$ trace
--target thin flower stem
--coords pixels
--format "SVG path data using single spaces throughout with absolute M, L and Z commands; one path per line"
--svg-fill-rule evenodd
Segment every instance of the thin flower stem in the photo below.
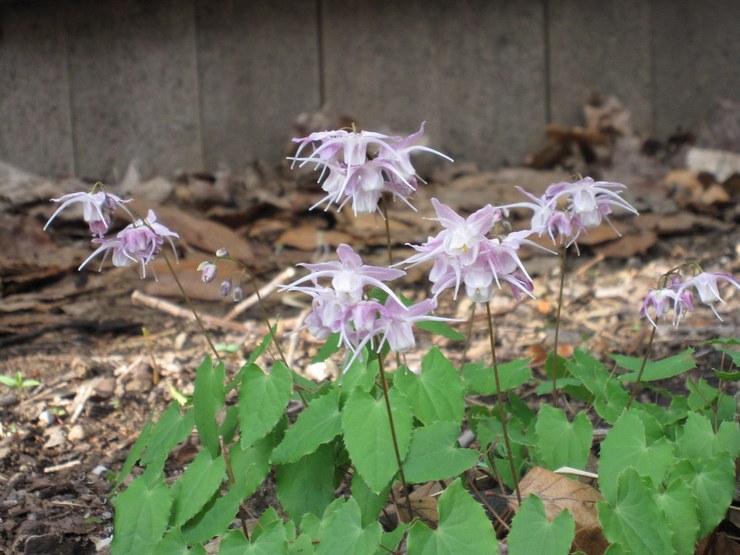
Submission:
M 655 321 L 656 325 L 652 327 L 650 336 L 637 378 L 632 390 L 630 397 L 624 409 L 629 409 L 636 395 L 640 385 L 642 377 L 648 358 L 650 354 L 656 331 L 658 321 L 657 317 Z
M 513 481 L 514 481 L 517 500 L 520 506 L 522 501 L 519 486 L 519 480 L 514 461 L 508 432 L 508 428 L 506 416 L 504 408 L 504 395 L 501 389 L 498 368 L 495 345 L 495 339 L 493 323 L 493 319 L 490 308 L 490 302 L 486 302 L 486 309 L 489 335 L 493 366 L 493 370 L 498 401 L 499 412 L 502 428 L 504 441 Z
M 231 464 L 230 460 L 229 451 L 227 447 L 224 442 L 223 437 L 219 436 L 219 442 L 224 460 L 227 473 L 233 487 L 236 485 L 236 481 Z M 240 518 L 243 533 L 248 541 L 250 539 L 248 529 L 244 520 Z
M 467 359 L 467 353 L 469 348 L 472 341 L 472 334 L 474 322 L 477 303 L 472 303 L 471 312 L 467 328 L 466 339 L 462 356 L 461 370 L 465 366 Z
M 393 265 L 392 244 L 388 214 L 387 203 L 387 198 L 384 194 L 381 198 L 381 209 L 385 224 L 387 253 L 388 255 L 388 264 L 390 268 Z M 396 352 L 396 360 L 397 366 L 401 366 L 401 360 L 400 353 Z M 400 293 L 398 287 L 396 287 L 396 294 Z
M 215 356 L 217 361 L 221 362 L 221 358 L 210 337 L 197 311 L 179 279 L 169 258 L 163 249 L 161 253 L 169 271 L 173 278 L 186 304 L 193 314 L 201 333 L 204 337 Z
M 381 381 L 388 417 L 393 445 L 399 470 L 399 474 L 406 498 L 407 506 L 410 518 L 414 518 L 410 499 L 410 490 L 407 484 L 404 473 L 393 419 L 388 390 L 388 385 L 385 373 L 382 354 L 378 351 L 377 356 L 379 366 Z
M 559 403 L 557 383 L 558 356 L 559 336 L 563 298 L 564 281 L 566 272 L 567 248 L 563 245 L 561 255 L 560 277 L 555 332 L 553 355 L 552 379 L 553 393 L 553 405 L 558 409 Z

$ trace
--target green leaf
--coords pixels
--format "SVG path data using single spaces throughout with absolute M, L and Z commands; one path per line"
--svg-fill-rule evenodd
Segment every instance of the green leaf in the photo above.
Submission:
M 172 525 L 177 526 L 182 525 L 199 512 L 219 489 L 226 473 L 226 467 L 223 457 L 212 458 L 208 449 L 201 450 L 183 474 L 172 486 L 174 520 Z
M 322 521 L 319 533 L 319 543 L 316 551 L 317 555 L 333 555 L 343 553 L 350 553 L 354 555 L 374 555 L 380 542 L 382 530 L 379 522 L 375 521 L 363 528 L 361 520 L 361 510 L 356 501 L 351 497 L 346 500 L 341 498 L 334 501 Z
M 236 481 L 236 487 L 241 488 L 243 499 L 254 493 L 270 471 L 271 466 L 269 461 L 270 455 L 274 447 L 274 432 L 257 441 L 246 449 L 242 449 L 239 442 L 233 445 L 229 451 L 231 467 Z
M 714 348 L 728 355 L 731 359 L 734 365 L 740 367 L 740 350 L 734 349 L 732 347 L 736 347 L 740 345 L 740 339 L 736 338 L 720 338 L 705 342 L 704 344 L 714 345 Z
M 285 530 L 282 523 L 276 523 L 268 528 L 251 544 L 247 541 L 243 534 L 239 529 L 228 533 L 223 539 L 220 546 L 219 555 L 276 555 L 287 554 L 288 550 L 288 546 L 285 537 Z
M 16 379 L 13 377 L 5 375 L 0 375 L 0 383 L 9 387 L 16 387 L 17 385 Z
M 705 380 L 701 379 L 695 382 L 689 378 L 686 383 L 690 393 L 688 399 L 688 408 L 694 411 L 699 411 L 711 407 L 718 397 L 720 391 L 708 384 Z
M 594 407 L 599 415 L 608 423 L 613 424 L 620 416 L 629 399 L 628 393 L 618 380 L 613 379 L 606 367 L 591 355 L 581 350 L 575 350 L 574 358 L 567 361 L 568 369 L 571 374 L 580 380 L 595 398 Z
M 271 460 L 272 464 L 286 464 L 294 462 L 304 456 L 313 452 L 321 445 L 329 442 L 341 432 L 341 418 L 339 410 L 339 388 L 333 387 L 329 393 L 310 402 L 306 408 L 298 417 L 294 425 L 288 429 L 282 441 L 272 453 Z
M 648 361 L 645 366 L 641 379 L 641 381 L 646 382 L 668 378 L 675 376 L 692 369 L 696 366 L 695 362 L 692 356 L 694 350 L 689 348 L 678 354 L 658 361 Z M 613 354 L 610 357 L 618 363 L 620 367 L 630 370 L 633 372 L 619 376 L 620 381 L 625 382 L 632 382 L 636 381 L 640 369 L 643 363 L 643 357 L 631 357 Z
M 727 452 L 734 458 L 738 456 L 740 449 L 740 431 L 735 423 L 723 422 L 717 434 L 713 431 L 711 422 L 706 417 L 690 411 L 682 432 L 676 442 L 678 455 L 689 459 L 693 463 L 697 463 L 722 452 Z
M 597 506 L 605 537 L 611 542 L 618 544 L 628 553 L 641 554 L 674 554 L 669 528 L 665 519 L 653 496 L 653 491 L 640 477 L 636 469 L 628 466 L 619 476 L 613 503 L 598 502 Z
M 215 497 L 212 502 L 207 505 L 204 511 L 202 511 L 182 527 L 183 538 L 189 543 L 205 543 L 213 537 L 223 535 L 233 522 L 243 500 L 243 488 L 238 485 L 232 485 L 226 494 L 219 497 Z
M 153 467 L 133 481 L 126 489 L 112 501 L 115 509 L 114 524 L 115 532 L 111 546 L 112 555 L 137 553 L 143 555 L 152 553 L 157 544 L 161 541 L 169 520 L 172 501 L 169 489 L 164 482 L 161 471 Z
M 334 487 L 334 466 L 333 451 L 330 445 L 322 445 L 314 452 L 305 456 L 294 463 L 277 467 L 276 471 L 277 493 L 282 507 L 292 520 L 298 522 L 304 514 L 309 513 L 320 516 L 333 499 Z
M 655 495 L 656 501 L 672 533 L 672 543 L 677 555 L 693 555 L 696 543 L 698 539 L 699 525 L 697 511 L 697 501 L 690 486 L 681 478 L 671 483 L 665 491 Z
M 494 374 L 492 366 L 486 366 L 482 363 L 467 363 L 463 369 L 463 375 L 466 388 L 471 392 L 481 394 L 489 395 L 497 392 Z M 532 375 L 531 367 L 529 367 L 530 359 L 524 359 L 522 360 L 516 360 L 498 365 L 500 386 L 502 391 L 518 388 L 531 379 Z
M 560 409 L 545 404 L 540 406 L 540 411 L 535 426 L 538 450 L 542 463 L 549 469 L 554 470 L 563 466 L 568 466 L 579 469 L 585 469 L 588 459 L 593 437 L 593 431 L 591 423 L 584 412 L 579 413 L 574 419 L 572 423 L 568 422 L 565 413 Z
M 205 550 L 201 545 L 196 545 L 191 548 L 188 547 L 188 544 L 183 537 L 179 528 L 171 528 L 154 551 L 154 555 L 207 555 Z
M 345 446 L 357 471 L 362 477 L 373 492 L 380 493 L 399 470 L 396 460 L 385 402 L 383 398 L 375 400 L 368 393 L 356 388 L 349 397 L 342 411 L 342 424 Z M 412 416 L 405 397 L 393 386 L 389 392 L 390 401 L 400 454 L 402 458 L 406 455 L 411 438 Z
M 740 371 L 721 371 L 715 369 L 714 372 L 717 377 L 722 380 L 731 382 L 740 381 Z
M 458 475 L 474 466 L 478 462 L 479 454 L 475 449 L 462 449 L 455 446 L 460 432 L 460 426 L 455 422 L 436 422 L 427 426 L 415 429 L 413 433 L 408 455 L 403 465 L 405 476 L 409 483 L 419 483 L 436 480 L 442 480 Z
M 455 330 L 446 323 L 439 321 L 422 321 L 415 323 L 417 328 L 428 331 L 436 335 L 438 335 L 454 341 L 461 341 L 465 340 L 465 335 L 462 333 Z
M 196 371 L 196 377 L 193 398 L 194 421 L 202 444 L 208 448 L 213 458 L 217 457 L 220 452 L 218 425 L 216 421 L 216 415 L 223 406 L 225 401 L 224 385 L 225 379 L 224 363 L 220 363 L 214 368 L 209 356 L 204 361 Z
M 380 546 L 376 552 L 376 555 L 388 555 L 388 553 L 396 553 L 401 541 L 406 533 L 408 528 L 408 523 L 399 523 L 392 531 L 384 533 L 381 539 Z
M 119 473 L 115 482 L 115 488 L 119 488 L 123 481 L 129 474 L 136 463 L 139 459 L 142 453 L 147 446 L 152 434 L 153 425 L 151 416 L 145 424 L 141 431 Z
M 566 509 L 561 512 L 550 522 L 547 518 L 543 501 L 535 495 L 530 495 L 521 505 L 512 522 L 508 540 L 509 554 L 514 555 L 531 555 L 536 554 L 561 555 L 568 555 L 570 548 L 575 536 L 575 521 L 570 512 Z
M 728 453 L 721 453 L 710 458 L 705 458 L 693 463 L 685 459 L 675 465 L 670 474 L 670 480 L 684 479 L 692 489 L 698 503 L 698 514 L 700 527 L 698 537 L 702 538 L 712 531 L 722 520 L 731 502 L 735 484 L 735 467 L 734 460 Z
M 313 358 L 311 362 L 313 363 L 322 362 L 340 350 L 340 335 L 338 332 L 330 335 L 326 340 L 324 344 Z
M 181 415 L 179 405 L 172 402 L 154 426 L 144 454 L 141 458 L 140 464 L 145 466 L 157 460 L 159 464 L 163 464 L 170 451 L 177 445 L 188 437 L 192 431 L 194 424 L 194 414 L 192 408 Z
M 355 499 L 361 511 L 362 517 L 362 527 L 366 526 L 375 521 L 386 503 L 390 492 L 390 485 L 387 486 L 378 494 L 372 491 L 359 474 L 355 473 L 352 477 L 351 490 L 352 498 Z
M 456 479 L 440 497 L 438 506 L 439 522 L 436 530 L 432 530 L 420 521 L 416 521 L 410 529 L 408 537 L 408 553 L 416 555 L 445 555 L 463 553 L 467 555 L 489 555 L 498 553 L 498 544 L 491 523 L 481 505 L 476 502 L 462 486 L 460 480 Z
M 437 421 L 447 421 L 461 423 L 464 415 L 465 407 L 465 401 L 463 387 L 458 373 L 446 357 L 441 353 L 437 347 L 433 347 L 422 359 L 422 372 L 418 375 L 404 368 L 397 372 L 395 378 L 395 385 L 407 398 L 414 414 L 423 424 L 430 424 Z
M 643 423 L 636 411 L 632 410 L 624 413 L 607 434 L 601 446 L 599 465 L 599 480 L 600 490 L 608 502 L 613 503 L 617 493 L 618 476 L 627 466 L 632 466 L 642 475 L 650 477 L 656 485 L 663 480 L 667 469 L 674 459 L 673 445 L 664 438 L 654 442 L 648 447 Z
M 253 364 L 247 367 L 243 374 L 242 384 L 239 390 L 239 419 L 241 434 L 241 446 L 245 448 L 266 435 L 272 430 L 281 418 L 292 394 L 292 376 L 290 371 L 283 363 L 278 361 L 273 366 L 269 374 L 265 374 L 258 366 Z
M 343 399 L 356 387 L 368 392 L 372 389 L 375 384 L 375 379 L 378 374 L 379 368 L 377 358 L 367 356 L 363 356 L 361 360 L 359 356 L 355 360 L 340 377 L 340 382 L 342 386 Z

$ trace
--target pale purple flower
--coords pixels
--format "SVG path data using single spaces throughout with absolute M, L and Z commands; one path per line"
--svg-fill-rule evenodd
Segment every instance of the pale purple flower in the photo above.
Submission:
M 115 195 L 101 191 L 95 193 L 85 192 L 80 192 L 68 194 L 56 199 L 52 199 L 52 202 L 61 202 L 61 204 L 50 217 L 43 229 L 46 230 L 47 228 L 60 212 L 71 205 L 77 203 L 81 203 L 83 210 L 83 220 L 88 223 L 90 231 L 93 235 L 102 238 L 109 228 L 111 215 L 115 211 L 116 207 L 120 207 L 124 210 L 131 216 L 130 212 L 124 205 L 132 200 L 124 200 Z
M 320 278 L 331 278 L 331 284 L 342 302 L 359 302 L 363 297 L 363 291 L 365 286 L 377 287 L 395 298 L 395 293 L 383 282 L 393 280 L 405 275 L 404 271 L 385 267 L 366 265 L 362 263 L 362 258 L 348 245 L 342 244 L 336 249 L 340 260 L 313 264 L 298 264 L 312 272 L 284 289 L 289 289 L 310 280 L 317 285 Z
M 716 302 L 724 303 L 725 301 L 720 297 L 718 283 L 722 281 L 729 283 L 740 290 L 740 282 L 730 274 L 722 273 L 713 273 L 703 272 L 685 281 L 678 290 L 679 294 L 685 293 L 689 287 L 693 287 L 697 293 L 701 302 L 709 306 L 719 320 L 722 320 L 715 307 Z
M 570 197 L 568 209 L 583 226 L 588 228 L 597 227 L 604 220 L 620 235 L 611 223 L 608 217 L 612 212 L 612 207 L 619 207 L 638 216 L 638 211 L 620 196 L 621 189 L 626 189 L 625 185 L 613 182 L 595 181 L 591 177 L 587 177 L 572 183 L 564 182 L 552 185 L 547 189 L 546 193 L 550 198 L 557 199 L 566 196 Z
M 672 310 L 673 312 L 673 324 L 676 328 L 686 313 L 694 310 L 693 299 L 690 291 L 679 292 L 680 280 L 669 287 L 657 289 L 651 289 L 645 298 L 640 313 L 647 318 L 654 327 L 657 327 L 657 320 Z M 654 317 L 650 316 L 651 307 L 653 309 Z
M 526 237 L 532 234 L 532 230 L 513 232 L 501 239 L 487 237 L 494 225 L 502 216 L 501 211 L 488 204 L 465 219 L 436 199 L 431 199 L 438 218 L 444 228 L 437 236 L 431 237 L 421 246 L 411 245 L 418 253 L 405 260 L 401 264 L 414 265 L 430 260 L 434 262 L 429 277 L 433 284 L 432 292 L 435 296 L 448 288 L 454 287 L 454 298 L 456 298 L 461 284 L 465 285 L 466 294 L 475 302 L 488 302 L 496 285 L 500 289 L 502 281 L 509 282 L 518 297 L 521 292 L 530 296 L 533 288 L 531 280 L 517 254 L 521 244 L 535 244 Z
M 79 270 L 86 266 L 90 261 L 101 253 L 107 256 L 108 252 L 112 253 L 111 259 L 114 266 L 121 267 L 126 267 L 136 263 L 141 265 L 141 278 L 146 277 L 146 267 L 158 255 L 165 240 L 169 241 L 174 251 L 173 237 L 180 237 L 163 225 L 156 222 L 156 214 L 150 209 L 147 215 L 146 221 L 138 220 L 124 228 L 112 239 L 96 239 L 92 241 L 100 245 L 80 266 Z
M 343 130 L 318 132 L 302 138 L 292 139 L 300 145 L 295 156 L 290 159 L 303 165 L 313 163 L 322 170 L 319 178 L 326 195 L 311 208 L 326 204 L 326 210 L 334 203 L 340 208 L 351 201 L 354 213 L 375 212 L 382 194 L 389 193 L 412 207 L 407 198 L 417 190 L 417 176 L 409 158 L 413 152 L 422 151 L 433 153 L 451 161 L 449 157 L 430 148 L 412 144 L 423 135 L 424 127 L 423 123 L 418 132 L 405 138 L 364 131 L 358 132 Z M 314 145 L 314 150 L 308 156 L 301 156 L 307 145 Z
M 208 283 L 212 282 L 215 278 L 217 271 L 217 265 L 210 261 L 204 261 L 199 264 L 197 271 L 201 272 L 201 279 L 203 283 Z
M 531 230 L 541 236 L 547 234 L 555 245 L 559 242 L 569 245 L 575 243 L 578 237 L 584 228 L 579 219 L 573 216 L 571 212 L 558 208 L 558 199 L 547 195 L 536 197 L 519 186 L 515 187 L 533 202 L 523 202 L 507 205 L 505 209 L 516 208 L 527 208 L 533 211 L 531 222 Z
M 376 323 L 376 334 L 383 334 L 378 346 L 379 351 L 386 341 L 393 352 L 407 352 L 415 346 L 415 340 L 412 325 L 418 322 L 429 321 L 453 321 L 448 318 L 433 316 L 429 314 L 437 307 L 436 299 L 427 299 L 407 307 L 390 297 L 379 311 L 380 316 Z

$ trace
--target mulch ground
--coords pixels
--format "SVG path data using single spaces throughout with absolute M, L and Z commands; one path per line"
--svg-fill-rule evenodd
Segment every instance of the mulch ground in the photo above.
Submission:
M 208 349 L 162 263 L 154 266 L 159 280 L 140 280 L 135 269 L 75 269 L 91 253 L 85 228 L 70 214 L 61 216 L 46 234 L 41 228 L 53 209 L 47 198 L 90 187 L 76 180 L 45 180 L 4 165 L 0 170 L 0 206 L 2 297 L 0 304 L 0 373 L 38 380 L 41 384 L 18 393 L 8 388 L 0 389 L 0 551 L 34 554 L 104 552 L 112 532 L 109 473 L 119 470 L 146 419 L 161 412 L 176 392 L 191 393 L 195 371 Z M 178 273 L 233 375 L 267 331 L 258 305 L 239 307 L 218 297 L 218 283 L 202 285 L 194 267 L 223 246 L 253 270 L 261 287 L 273 280 L 291 281 L 286 270 L 297 264 L 332 257 L 335 246 L 346 241 L 371 263 L 383 264 L 387 259 L 384 221 L 378 216 L 355 218 L 349 213 L 307 211 L 322 195 L 309 177 L 255 165 L 242 176 L 223 174 L 144 179 L 132 172 L 112 192 L 134 196 L 139 213 L 153 207 L 161 221 L 180 233 Z M 740 241 L 737 175 L 723 180 L 630 152 L 631 159 L 645 157 L 641 165 L 620 168 L 616 162 L 599 170 L 603 176 L 630 184 L 627 197 L 643 214 L 637 219 L 615 219 L 624 236 L 618 239 L 607 226 L 583 237 L 580 256 L 569 259 L 560 339 L 564 354 L 583 347 L 605 360 L 608 352 L 641 356 L 651 328 L 638 316 L 642 299 L 662 273 L 691 258 L 709 270 L 740 274 Z M 459 171 L 438 171 L 414 201 L 419 213 L 393 204 L 389 214 L 396 261 L 411 253 L 404 243 L 420 243 L 437 232 L 429 199 L 435 197 L 465 213 L 488 202 L 505 203 L 520 199 L 511 185 L 519 184 L 539 195 L 547 184 L 568 177 L 566 170 L 521 168 L 482 172 L 468 166 Z M 554 256 L 531 249 L 524 260 L 535 281 L 536 299 L 517 304 L 507 292 L 494 297 L 500 360 L 531 357 L 537 374 L 553 341 L 559 262 Z M 654 357 L 668 356 L 688 346 L 695 347 L 698 366 L 688 377 L 716 382 L 711 371 L 720 361 L 702 342 L 712 338 L 738 336 L 740 292 L 728 289 L 719 322 L 708 309 L 700 308 L 675 329 L 666 324 L 657 330 Z M 304 332 L 292 334 L 305 314 L 306 299 L 297 294 L 268 294 L 265 308 L 272 317 L 280 313 L 279 335 L 292 367 L 314 379 L 333 379 L 340 361 L 310 364 L 320 345 Z M 478 312 L 466 356 L 468 360 L 488 360 L 485 318 Z M 409 297 L 422 297 L 428 290 L 424 267 L 411 269 L 399 286 Z M 461 362 L 465 345 L 423 334 L 419 350 L 433 343 L 441 346 L 454 362 Z M 195 439 L 178 448 L 168 462 L 169 472 L 180 472 L 196 453 Z M 471 307 L 467 301 L 444 298 L 437 314 L 468 319 Z M 526 213 L 512 215 L 514 228 L 525 226 Z M 405 360 L 411 368 L 420 363 L 420 355 L 410 353 Z M 684 388 L 684 377 L 668 385 L 677 390 Z M 467 322 L 455 326 L 465 333 Z M 534 392 L 524 392 L 535 403 Z

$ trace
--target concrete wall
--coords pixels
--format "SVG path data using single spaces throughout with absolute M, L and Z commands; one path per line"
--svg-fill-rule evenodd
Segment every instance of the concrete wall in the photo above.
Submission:
M 583 99 L 592 91 L 617 95 L 633 113 L 633 125 L 642 132 L 665 136 L 678 126 L 694 128 L 720 98 L 738 99 L 740 87 L 740 36 L 734 30 L 740 18 L 740 2 L 729 0 L 416 0 L 368 2 L 364 0 L 20 0 L 0 3 L 0 159 L 41 174 L 75 174 L 87 178 L 116 179 L 135 158 L 144 173 L 244 167 L 257 157 L 277 163 L 296 114 L 326 105 L 357 120 L 365 127 L 411 132 L 425 119 L 433 144 L 460 159 L 474 159 L 484 167 L 518 162 L 537 145 L 546 123 L 580 124 Z

